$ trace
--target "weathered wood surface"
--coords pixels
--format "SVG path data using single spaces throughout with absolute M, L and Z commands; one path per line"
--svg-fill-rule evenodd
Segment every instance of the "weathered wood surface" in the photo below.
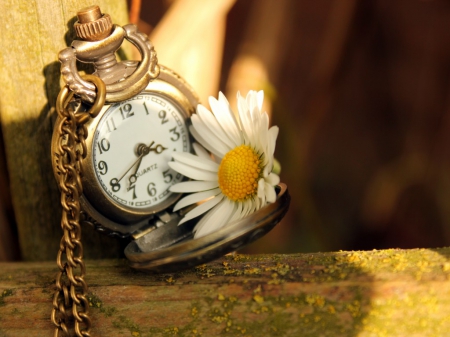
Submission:
M 211 263 L 184 272 L 153 275 L 131 270 L 124 260 L 109 260 L 87 261 L 87 281 L 90 285 L 91 314 L 93 321 L 92 336 L 277 336 L 356 336 L 360 337 L 377 336 L 450 336 L 450 248 L 436 249 L 393 250 L 285 255 L 230 255 Z M 0 264 L 0 337 L 51 336 L 52 326 L 49 319 L 56 269 L 54 264 L 49 262 Z
M 51 167 L 50 144 L 54 119 L 53 109 L 60 86 L 60 75 L 58 57 L 58 52 L 69 45 L 75 36 L 72 27 L 77 10 L 93 4 L 91 0 L 65 0 L 49 1 L 3 0 L 1 4 L 0 17 L 0 77 L 2 81 L 0 88 L 0 113 L 10 179 L 11 193 L 17 224 L 22 258 L 26 260 L 44 260 L 53 259 L 57 250 L 62 232 L 59 225 L 61 210 L 57 188 Z M 102 237 L 88 227 L 84 232 L 85 255 L 98 257 L 115 256 L 121 251 L 114 240 Z M 115 22 L 122 25 L 128 23 L 126 0 L 96 0 L 102 11 L 109 13 Z

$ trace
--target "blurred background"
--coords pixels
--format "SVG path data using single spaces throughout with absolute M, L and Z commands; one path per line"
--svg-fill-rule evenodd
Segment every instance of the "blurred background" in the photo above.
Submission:
M 180 73 L 197 91 L 204 105 L 208 106 L 207 97 L 223 90 L 232 105 L 238 89 L 244 96 L 250 90 L 265 90 L 266 110 L 271 114 L 272 124 L 281 127 L 275 154 L 282 166 L 281 181 L 287 184 L 292 198 L 289 212 L 280 224 L 265 237 L 244 249 L 246 253 L 283 253 L 392 248 L 436 247 L 450 245 L 450 0 L 381 0 L 367 1 L 345 0 L 225 0 L 217 1 L 195 0 L 160 0 L 144 1 L 128 0 L 130 20 L 149 35 L 157 51 L 159 61 Z M 14 212 L 11 202 L 3 143 L 0 147 L 0 246 L 0 260 L 20 260 Z

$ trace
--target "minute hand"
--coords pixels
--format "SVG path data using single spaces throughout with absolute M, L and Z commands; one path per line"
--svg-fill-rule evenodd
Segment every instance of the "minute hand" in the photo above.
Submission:
M 138 154 L 139 156 L 135 162 L 130 166 L 128 170 L 126 170 L 124 174 L 117 180 L 117 183 L 121 181 L 132 168 L 138 163 L 138 168 L 140 165 L 140 163 L 142 159 L 142 157 L 149 153 L 150 152 L 146 149 L 148 148 L 154 144 L 154 140 L 148 147 L 144 145 L 146 144 L 140 144 L 137 149 Z M 137 168 L 136 171 L 137 173 Z
M 142 153 L 138 158 L 129 168 L 120 178 L 117 182 L 120 182 L 133 167 L 138 163 L 139 163 L 138 166 L 139 168 L 140 162 L 141 162 L 143 157 L 146 154 Z M 137 167 L 136 171 L 137 173 L 137 169 L 138 169 Z

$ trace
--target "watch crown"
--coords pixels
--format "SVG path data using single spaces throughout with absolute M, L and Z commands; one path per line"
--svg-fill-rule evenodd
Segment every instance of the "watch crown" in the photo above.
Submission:
M 77 12 L 78 21 L 74 24 L 74 28 L 78 37 L 84 40 L 89 41 L 98 41 L 103 39 L 110 35 L 113 28 L 112 20 L 108 14 L 102 14 L 98 5 L 88 7 L 84 8 Z

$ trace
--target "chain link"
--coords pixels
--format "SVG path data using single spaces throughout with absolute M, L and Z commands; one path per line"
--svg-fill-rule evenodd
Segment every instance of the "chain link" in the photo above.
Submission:
M 91 118 L 95 118 L 104 105 L 106 93 L 105 85 L 101 79 L 92 75 L 85 75 L 84 79 L 93 83 L 97 90 L 96 99 L 88 112 L 79 112 L 79 104 L 77 108 L 70 102 L 74 102 L 73 94 L 66 85 L 60 92 L 56 104 L 56 109 L 59 117 L 55 126 L 58 131 L 58 146 L 59 186 L 61 193 L 62 216 L 61 225 L 63 232 L 56 260 L 59 270 L 56 280 L 56 290 L 53 297 L 53 307 L 51 315 L 51 320 L 55 326 L 54 337 L 75 337 L 90 337 L 91 321 L 89 314 L 89 303 L 87 297 L 88 287 L 85 280 L 85 265 L 83 259 L 83 247 L 81 241 L 80 212 L 80 197 L 83 192 L 81 177 L 82 177 L 82 167 L 81 163 L 87 153 L 87 149 L 85 141 L 87 134 L 86 122 Z

